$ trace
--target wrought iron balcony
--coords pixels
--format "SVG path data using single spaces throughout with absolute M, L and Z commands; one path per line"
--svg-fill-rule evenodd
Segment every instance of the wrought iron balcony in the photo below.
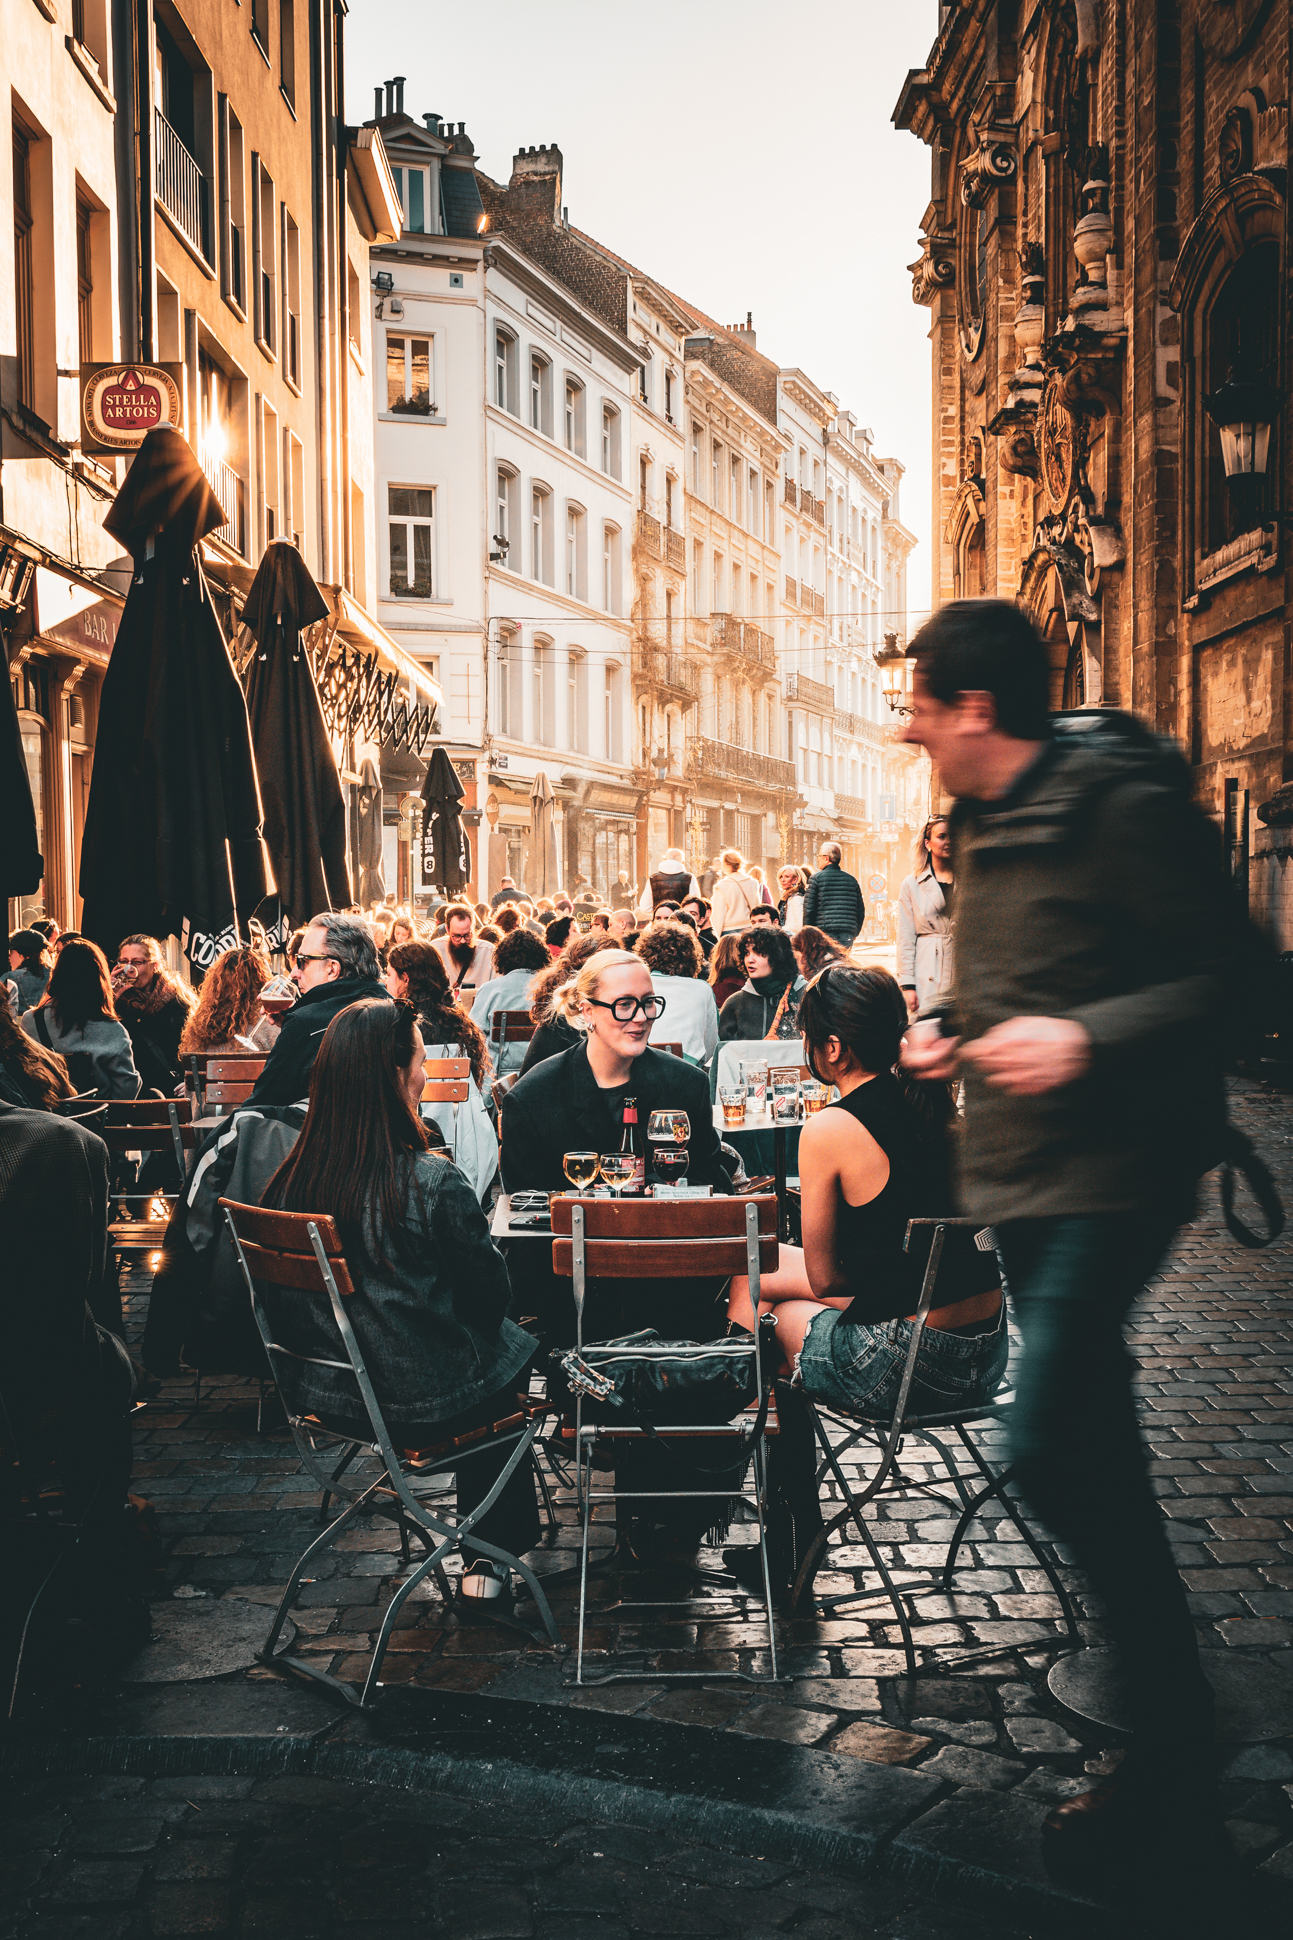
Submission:
M 155 172 L 157 197 L 184 237 L 206 261 L 212 260 L 209 239 L 208 184 L 197 162 L 177 132 L 158 108 L 155 112 Z
M 225 523 L 211 535 L 245 556 L 246 552 L 243 513 L 243 483 L 240 477 L 226 462 L 214 458 L 204 452 L 200 456 L 201 466 L 225 515 Z
M 636 680 L 653 685 L 661 699 L 680 701 L 686 706 L 694 705 L 698 700 L 700 684 L 699 669 L 681 655 L 660 651 L 648 645 L 636 643 L 633 650 L 633 672 Z
M 827 685 L 798 672 L 787 675 L 786 683 L 786 699 L 812 708 L 824 714 L 832 715 L 836 712 L 834 690 Z
M 795 766 L 792 762 L 704 738 L 697 738 L 692 744 L 696 772 L 708 778 L 742 780 L 768 789 L 794 791 L 797 787 Z
M 719 613 L 711 617 L 711 642 L 714 649 L 736 656 L 769 672 L 776 672 L 775 646 L 771 636 L 752 624 L 744 622 L 734 615 Z
M 784 503 L 792 507 L 798 507 L 799 495 L 797 485 L 793 479 L 787 476 L 783 481 L 783 487 Z
M 850 822 L 864 824 L 868 822 L 866 799 L 843 794 L 837 791 L 835 797 L 835 813 L 840 819 Z
M 686 542 L 683 534 L 667 528 L 664 535 L 666 547 L 665 556 L 667 563 L 681 571 L 686 568 Z
M 795 578 L 787 576 L 785 583 L 785 601 L 792 606 L 799 606 L 799 592 L 798 583 Z
M 661 527 L 659 521 L 644 511 L 638 510 L 636 517 L 636 540 L 638 545 L 652 557 L 661 557 Z

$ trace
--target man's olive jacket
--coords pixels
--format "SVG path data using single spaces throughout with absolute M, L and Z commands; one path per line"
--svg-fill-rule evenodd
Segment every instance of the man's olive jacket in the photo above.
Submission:
M 1247 1002 L 1245 961 L 1255 949 L 1222 868 L 1215 828 L 1190 800 L 1190 771 L 1176 750 L 1126 715 L 1093 712 L 1055 718 L 1055 737 L 1007 797 L 994 802 L 959 801 L 951 818 L 956 884 L 954 1026 L 966 1042 L 1017 1016 L 1063 1017 L 1080 1022 L 1093 1044 L 1090 1066 L 1082 1078 L 1034 1097 L 1013 1096 L 965 1066 L 965 1130 L 960 1170 L 966 1210 L 984 1222 L 1133 1210 L 1172 1192 L 1187 1197 L 1197 1176 L 1216 1161 L 1224 1115 L 1221 1044 L 1225 1012 Z

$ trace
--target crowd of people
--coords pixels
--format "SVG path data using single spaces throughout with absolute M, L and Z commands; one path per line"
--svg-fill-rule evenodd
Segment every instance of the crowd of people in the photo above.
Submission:
M 851 958 L 866 913 L 860 887 L 827 844 L 812 875 L 787 864 L 771 886 L 732 849 L 704 885 L 672 848 L 644 883 L 538 899 L 507 878 L 488 903 L 319 913 L 287 944 L 293 1005 L 275 1020 L 261 1002 L 273 967 L 253 943 L 220 956 L 193 992 L 149 936 L 125 937 L 112 968 L 96 943 L 44 924 L 14 933 L 0 1021 L 0 1246 L 25 1260 L 39 1231 L 47 1326 L 18 1325 L 31 1304 L 9 1293 L 9 1338 L 44 1366 L 31 1394 L 48 1397 L 50 1354 L 64 1356 L 66 1406 L 119 1428 L 129 1386 L 119 1340 L 95 1315 L 111 1180 L 100 1141 L 64 1114 L 72 1098 L 172 1096 L 193 1053 L 239 1050 L 265 1059 L 249 1099 L 208 1131 L 179 1190 L 150 1305 L 143 1360 L 156 1376 L 190 1366 L 266 1371 L 218 1204 L 222 1196 L 336 1219 L 355 1286 L 347 1308 L 398 1445 L 414 1447 L 477 1428 L 505 1410 L 545 1345 L 572 1337 L 571 1297 L 546 1248 L 494 1242 L 487 1217 L 494 1191 L 562 1191 L 567 1151 L 617 1152 L 627 1128 L 658 1108 L 688 1113 L 688 1178 L 718 1194 L 742 1189 L 741 1159 L 715 1128 L 707 1069 L 729 1044 L 793 1040 L 832 1100 L 804 1126 L 799 1151 L 803 1238 L 761 1282 L 788 1390 L 885 1421 L 901 1379 L 924 1267 L 907 1222 L 965 1208 L 996 1236 L 996 1251 L 950 1244 L 915 1364 L 915 1405 L 972 1405 L 997 1389 L 1009 1355 L 999 1257 L 1026 1346 L 1011 1427 L 1019 1483 L 1093 1581 L 1132 1679 L 1138 1734 L 1122 1780 L 1056 1806 L 1047 1822 L 1055 1842 L 1090 1842 L 1093 1827 L 1196 1824 L 1208 1792 L 1209 1710 L 1188 1612 L 1148 1484 L 1119 1329 L 1128 1307 L 1185 1215 L 1221 1089 L 1197 1075 L 1216 1041 L 1233 923 L 1186 791 L 1159 744 L 1123 715 L 1067 738 L 1047 712 L 1047 651 L 1020 610 L 983 600 L 944 607 L 917 636 L 913 739 L 928 746 L 958 806 L 927 824 L 899 899 L 898 977 Z M 321 1303 L 280 1290 L 273 1300 L 275 1336 L 307 1357 L 284 1403 L 368 1439 L 358 1392 Z M 614 1322 L 705 1340 L 748 1324 L 749 1288 L 742 1283 L 615 1283 Z M 781 1410 L 770 1526 L 776 1584 L 786 1587 L 820 1521 L 812 1432 L 791 1406 Z M 517 1555 L 537 1537 L 533 1473 L 522 1465 L 476 1527 L 482 1542 Z M 507 1565 L 470 1554 L 457 1593 L 464 1616 L 498 1614 L 514 1594 Z M 465 1060 L 470 1098 L 447 1113 L 423 1101 L 428 1057 Z M 483 1503 L 501 1469 L 484 1456 L 459 1477 L 459 1510 Z M 514 1041 L 498 1023 L 521 1013 L 528 1029 Z

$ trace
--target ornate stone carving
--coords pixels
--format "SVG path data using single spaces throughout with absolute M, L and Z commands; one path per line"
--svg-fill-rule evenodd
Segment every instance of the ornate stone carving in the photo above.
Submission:
M 915 262 L 908 267 L 913 279 L 913 301 L 919 305 L 930 306 L 940 291 L 954 286 L 956 275 L 955 240 L 940 233 L 921 237 L 921 254 Z
M 1045 385 L 1038 416 L 1037 443 L 1041 482 L 1050 505 L 1058 512 L 1067 507 L 1071 496 L 1080 459 L 1085 457 L 1085 437 L 1080 428 L 1081 420 L 1074 417 L 1062 395 L 1063 376 L 1054 372 Z
M 978 148 L 961 164 L 961 198 L 964 205 L 981 207 L 989 194 L 1003 183 L 1014 180 L 1018 167 L 1018 157 L 1013 141 L 991 132 L 980 137 Z

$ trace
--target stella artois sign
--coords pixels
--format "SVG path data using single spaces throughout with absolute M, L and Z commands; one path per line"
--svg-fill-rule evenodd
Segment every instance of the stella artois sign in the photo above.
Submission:
M 181 364 L 95 364 L 81 366 L 82 396 L 82 449 L 88 453 L 129 453 L 137 450 L 150 430 L 167 425 L 179 428 L 182 422 Z

